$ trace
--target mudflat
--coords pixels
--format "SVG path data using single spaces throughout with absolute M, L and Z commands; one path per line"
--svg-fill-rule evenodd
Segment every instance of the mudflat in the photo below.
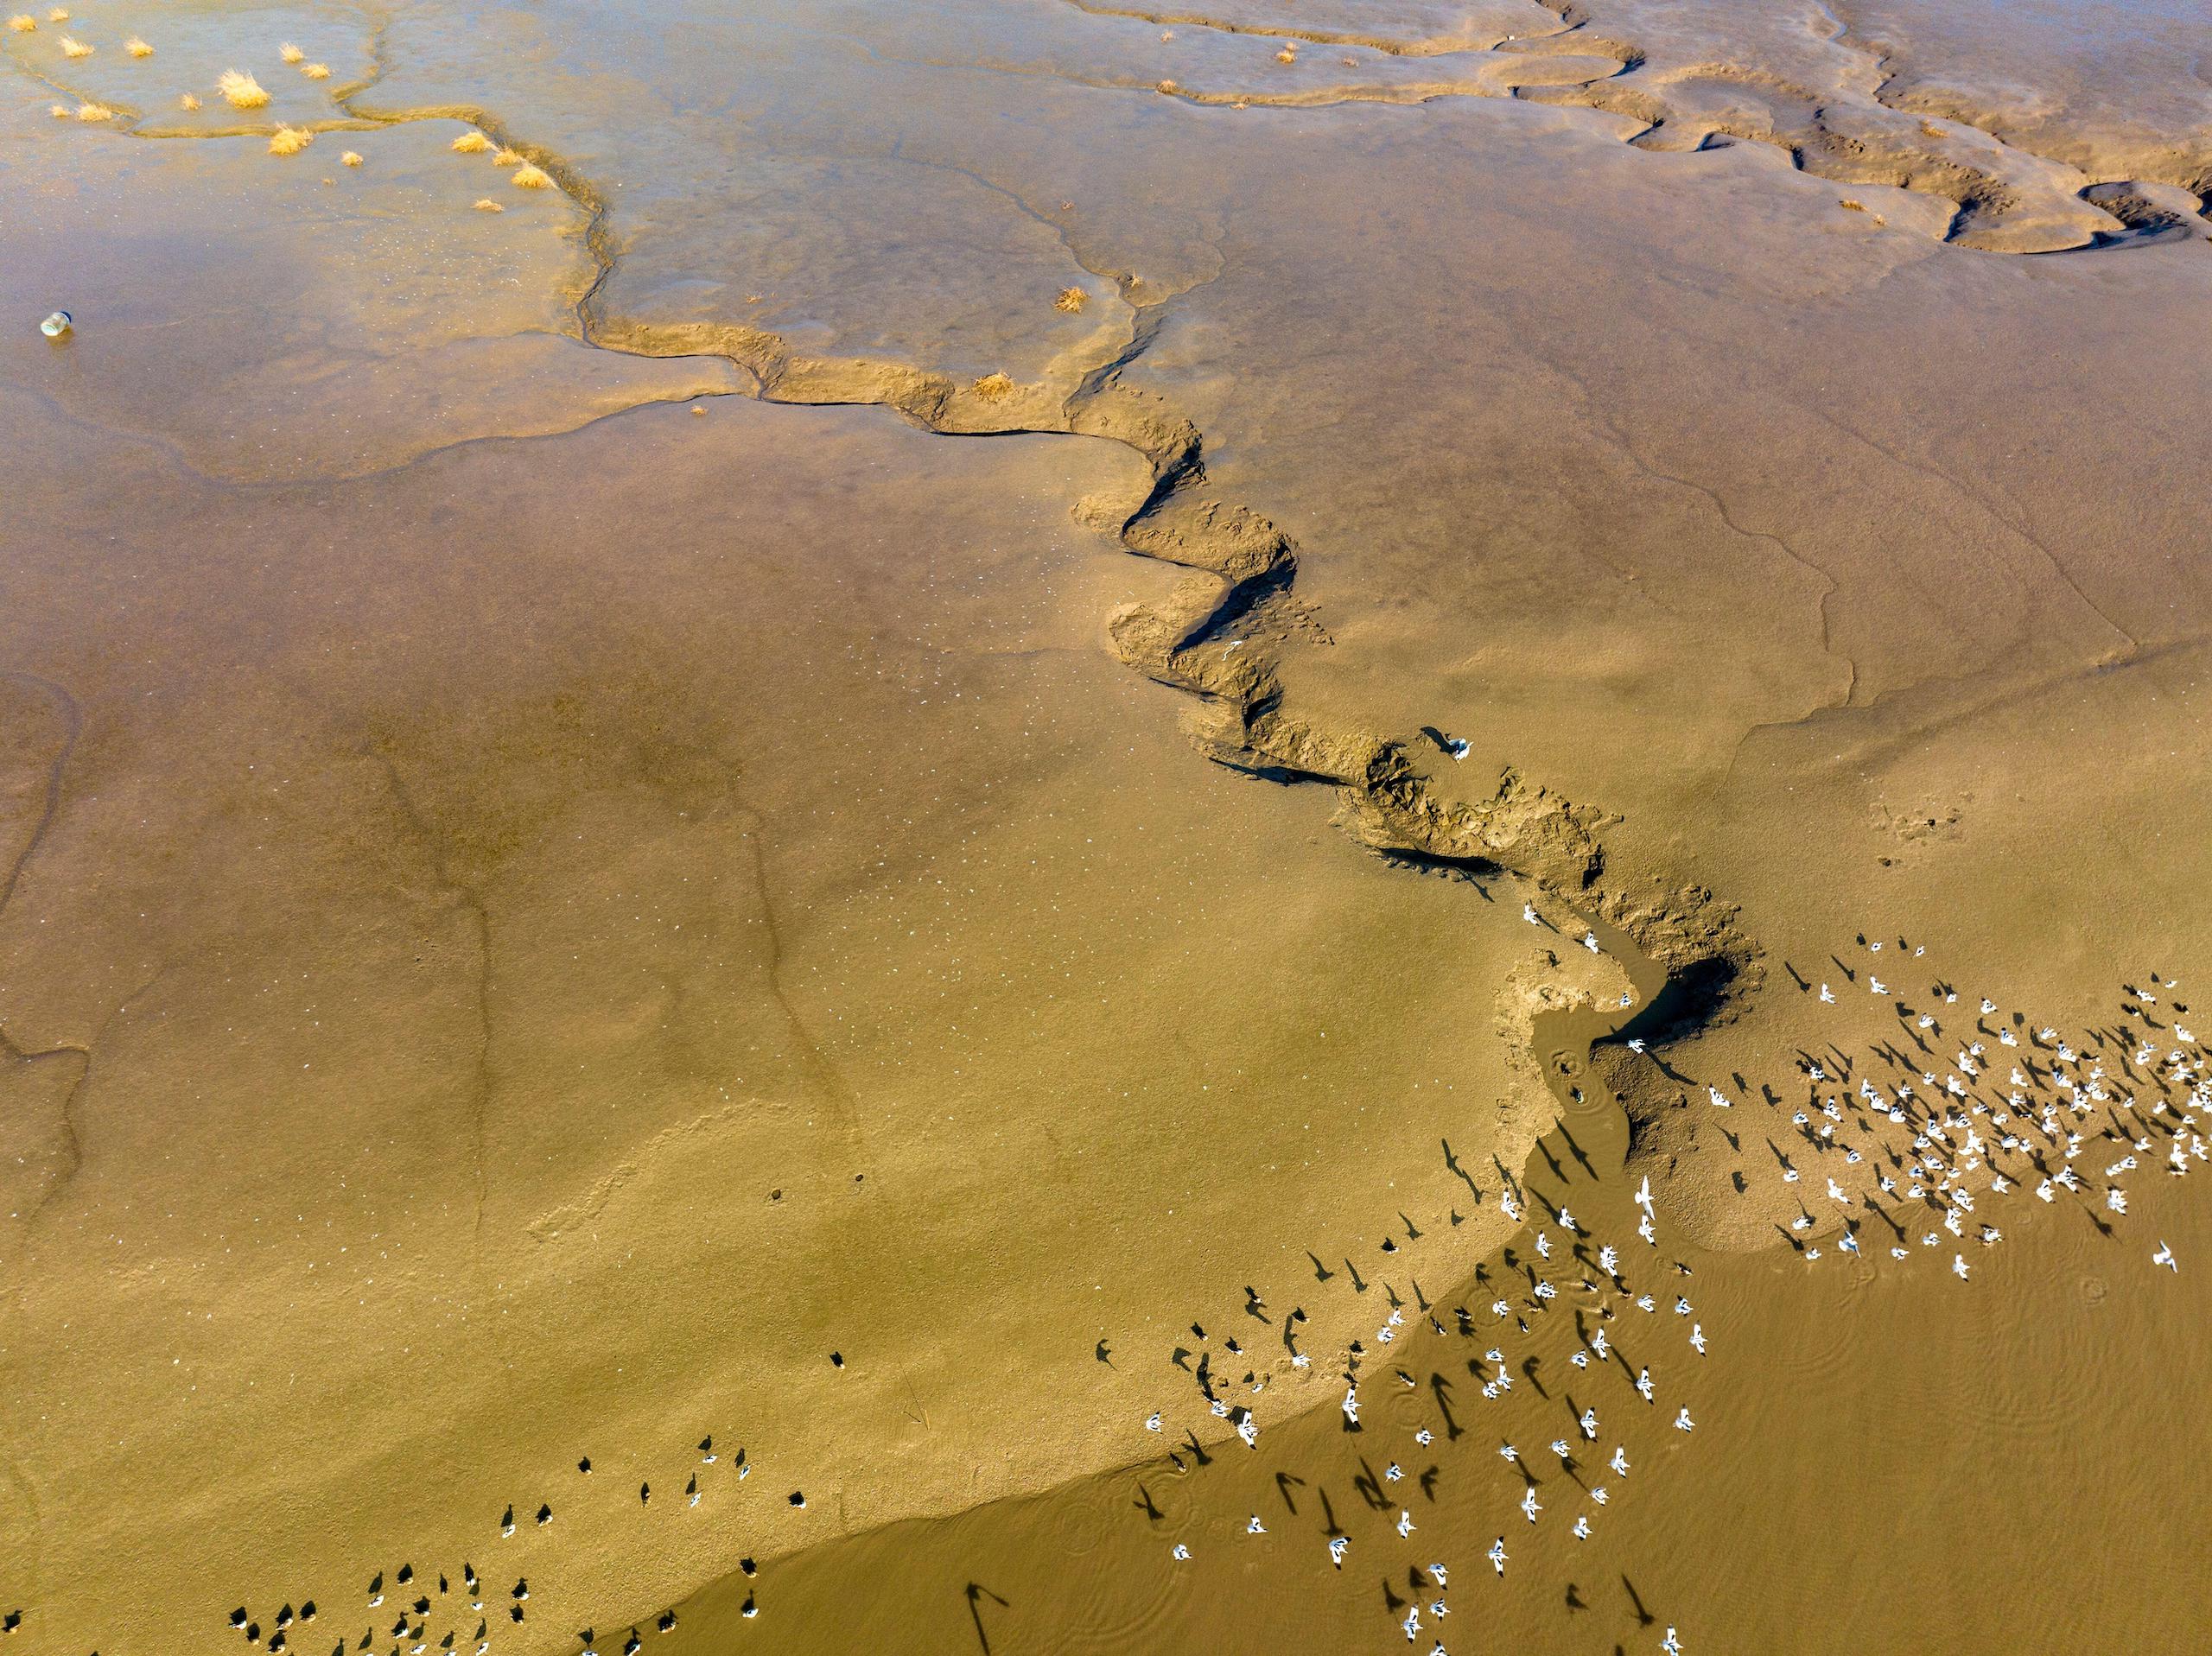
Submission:
M 0 1647 L 33 1651 L 1323 1651 L 2185 1648 L 2201 1616 L 2187 1569 L 2145 1565 L 2145 1527 L 2201 1528 L 2206 1052 L 2191 1025 L 2202 904 L 2211 111 L 2187 9 L 1307 3 L 234 7 L 96 0 L 0 30 Z

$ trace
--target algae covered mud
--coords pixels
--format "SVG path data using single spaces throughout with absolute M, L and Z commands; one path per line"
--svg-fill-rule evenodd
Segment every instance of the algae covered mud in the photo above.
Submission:
M 0 548 L 0 1643 L 28 1650 L 1704 1650 L 2188 1648 L 2201 1613 L 2142 1526 L 2202 1527 L 2203 1049 L 2196 1030 L 2204 812 L 2209 115 L 2190 10 L 1378 3 L 252 7 L 92 0 L 10 21 L 0 162 L 0 423 L 10 458 Z

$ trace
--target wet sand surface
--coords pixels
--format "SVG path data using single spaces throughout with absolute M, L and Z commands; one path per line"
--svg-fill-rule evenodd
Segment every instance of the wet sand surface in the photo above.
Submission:
M 2202 1050 L 2190 1026 L 2202 869 L 2208 111 L 2180 10 L 1738 12 L 1693 4 L 816 5 L 688 16 L 636 8 L 103 4 L 9 30 L 0 174 L 7 507 L 0 534 L 0 1260 L 1 1607 L 24 1650 L 812 1650 L 2185 1648 L 2200 1618 L 2181 1545 L 2202 1524 Z

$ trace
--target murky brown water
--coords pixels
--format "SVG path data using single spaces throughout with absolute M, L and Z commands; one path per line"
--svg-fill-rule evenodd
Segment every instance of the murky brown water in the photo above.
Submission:
M 2196 1527 L 2197 1240 L 2193 991 L 2204 589 L 2202 89 L 2162 69 L 2171 18 L 2132 16 L 2122 77 L 2055 22 L 1490 5 L 1258 6 L 1157 16 L 1058 3 L 755 10 L 106 5 L 5 33 L 0 419 L 10 465 L 0 553 L 0 1113 L 5 1154 L 0 1603 L 28 1651 L 624 1646 L 848 1650 L 1469 1649 L 2185 1648 L 2194 1583 L 2143 1531 Z M 2041 101 L 1973 78 L 1992 27 Z M 270 94 L 241 111 L 215 91 L 234 67 Z

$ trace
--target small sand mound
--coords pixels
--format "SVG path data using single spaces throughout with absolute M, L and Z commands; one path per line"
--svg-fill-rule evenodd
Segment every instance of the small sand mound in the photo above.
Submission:
M 289 156 L 299 153 L 312 143 L 315 136 L 311 130 L 280 126 L 269 141 L 269 153 L 274 155 Z
M 280 56 L 286 64 L 297 64 L 304 59 L 305 54 L 302 49 L 289 41 L 280 45 Z
M 481 131 L 471 130 L 455 137 L 450 147 L 454 151 L 465 154 L 480 153 L 491 148 L 489 139 Z
M 95 48 L 90 45 L 64 35 L 60 43 L 66 56 L 72 59 L 80 59 L 92 55 Z
M 302 65 L 302 73 L 307 79 L 320 80 L 329 78 L 331 71 L 326 64 L 317 62 Z
M 550 187 L 553 181 L 550 175 L 533 164 L 524 164 L 512 176 L 512 181 L 516 187 L 534 190 Z
M 226 70 L 219 77 L 217 86 L 219 93 L 232 107 L 244 110 L 263 107 L 270 102 L 270 95 L 251 75 L 232 70 Z

